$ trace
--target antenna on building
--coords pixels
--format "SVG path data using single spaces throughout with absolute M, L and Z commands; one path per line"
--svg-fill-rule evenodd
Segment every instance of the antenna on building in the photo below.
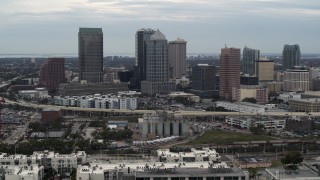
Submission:
M 225 48 L 227 48 L 227 45 L 225 43 Z

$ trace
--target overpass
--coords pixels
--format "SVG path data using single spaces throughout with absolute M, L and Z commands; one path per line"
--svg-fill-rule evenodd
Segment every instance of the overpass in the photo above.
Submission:
M 95 116 L 100 116 L 104 117 L 109 116 L 121 116 L 142 115 L 146 113 L 153 113 L 157 110 L 132 110 L 110 109 L 86 108 L 74 107 L 60 106 L 48 105 L 44 105 L 22 102 L 16 102 L 6 99 L 5 99 L 7 104 L 17 104 L 27 108 L 41 110 L 47 108 L 60 108 L 65 115 L 71 115 L 90 116 L 88 117 Z M 168 113 L 172 113 L 176 116 L 185 117 L 203 117 L 224 116 L 256 116 L 259 114 L 248 112 L 231 112 L 209 111 L 167 111 Z M 267 112 L 263 115 L 270 116 L 286 117 L 291 116 L 298 116 L 303 117 L 301 116 L 309 117 L 309 116 L 313 117 L 320 116 L 320 112 L 314 112 L 308 114 L 304 112 Z

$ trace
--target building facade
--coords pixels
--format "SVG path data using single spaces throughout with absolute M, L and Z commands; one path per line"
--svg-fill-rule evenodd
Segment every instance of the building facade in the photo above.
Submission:
M 186 47 L 187 41 L 179 38 L 174 41 L 170 41 L 169 43 L 169 47 L 168 52 L 169 58 L 170 78 L 175 79 L 179 79 L 186 75 L 186 67 L 187 63 L 186 62 L 187 56 Z
M 92 83 L 99 83 L 103 82 L 103 35 L 102 28 L 81 28 L 79 29 L 78 40 L 78 45 L 79 67 L 79 81 L 86 81 Z
M 39 76 L 40 85 L 44 86 L 45 87 L 49 90 L 54 90 L 58 88 L 60 83 L 64 83 L 66 79 L 65 76 L 65 62 L 64 58 L 48 58 L 48 59 L 45 63 L 41 65 L 40 70 L 40 78 Z
M 309 82 L 310 78 L 309 77 L 309 72 L 308 70 L 294 69 L 289 70 L 289 69 L 284 72 L 284 91 L 309 91 L 309 86 L 310 88 Z
M 222 50 L 221 48 L 220 63 L 220 97 L 221 97 L 227 100 L 232 100 L 232 90 L 233 88 L 238 89 L 240 88 L 240 49 L 234 48 L 223 48 Z
M 283 49 L 282 60 L 282 64 L 284 72 L 285 70 L 294 68 L 295 66 L 299 66 L 300 64 L 301 55 L 300 48 L 298 44 L 294 44 L 296 45 L 285 45 Z
M 168 114 L 164 112 L 155 112 L 157 113 L 144 114 L 143 119 L 143 120 L 139 122 L 139 125 L 141 130 L 141 134 L 142 138 L 147 139 L 151 139 L 157 137 L 181 136 L 185 137 L 189 135 L 189 121 L 185 119 L 177 118 L 176 118 L 170 114 Z
M 64 96 L 74 96 L 89 95 L 98 93 L 99 94 L 105 94 L 116 93 L 120 91 L 129 91 L 127 83 L 105 83 L 93 84 L 91 83 L 87 84 L 73 83 L 69 83 L 67 84 L 60 84 L 59 89 L 59 95 Z
M 141 87 L 141 81 L 145 81 L 146 80 L 147 68 L 147 57 L 146 42 L 150 40 L 150 36 L 154 34 L 155 32 L 155 30 L 142 28 L 143 29 L 138 30 L 135 35 L 135 55 L 136 59 L 134 71 L 134 76 L 130 81 L 130 85 L 131 85 L 133 89 L 140 89 Z
M 214 91 L 215 89 L 215 78 L 216 70 L 214 66 L 206 64 L 198 64 L 198 65 L 193 67 L 192 70 L 192 89 L 202 91 Z
M 268 59 L 264 58 L 260 58 L 257 62 L 256 60 L 256 71 L 258 78 L 260 82 L 271 81 L 275 80 L 274 79 L 274 62 Z
M 163 93 L 165 94 L 175 90 L 175 81 L 169 81 L 169 73 L 168 50 L 168 44 L 165 36 L 158 29 L 154 34 L 150 36 L 150 40 L 146 41 L 146 80 L 141 82 L 141 92 L 144 94 L 153 95 L 159 93 Z
M 259 60 L 260 56 L 260 50 L 253 49 L 246 47 L 243 50 L 242 68 L 242 72 L 251 76 L 254 75 L 256 75 L 256 61 Z

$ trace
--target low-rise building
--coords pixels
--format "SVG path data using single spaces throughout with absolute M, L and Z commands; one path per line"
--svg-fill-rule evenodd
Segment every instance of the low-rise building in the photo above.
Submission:
M 232 167 L 228 166 L 225 162 L 210 162 L 204 161 L 202 162 L 195 162 L 191 163 L 185 162 L 175 162 L 171 163 L 157 162 L 127 163 L 92 163 L 89 165 L 79 166 L 77 170 L 77 179 L 85 180 L 86 179 L 97 180 L 108 179 L 131 180 L 131 179 L 142 180 L 161 180 L 165 179 L 178 180 L 196 180 L 205 179 L 209 180 L 226 179 L 234 179 L 249 180 L 249 172 L 245 170 L 240 169 L 236 167 Z
M 270 117 L 247 117 L 242 116 L 238 117 L 227 117 L 225 121 L 228 125 L 236 127 L 245 129 L 249 129 L 252 127 L 256 127 L 259 125 L 263 125 L 265 130 L 280 130 L 284 129 L 286 124 L 286 120 L 284 119 L 278 119 Z
M 215 149 L 205 148 L 198 150 L 192 147 L 190 152 L 172 152 L 168 149 L 161 149 L 157 150 L 157 156 L 160 162 L 170 163 L 179 162 L 205 162 L 205 161 L 209 162 L 216 161 L 220 161 L 221 157 L 216 151 Z
M 234 102 L 221 101 L 217 101 L 216 104 L 217 107 L 223 107 L 228 110 L 238 112 L 249 112 L 257 114 L 264 114 L 267 107 L 263 105 L 261 105 L 245 102 Z
M 237 117 L 227 117 L 225 120 L 226 124 L 227 124 L 231 126 L 240 128 L 245 129 L 250 129 L 251 126 L 252 128 L 253 123 L 253 119 L 249 117 L 243 117 L 239 116 Z
M 110 109 L 133 109 L 131 110 L 137 109 L 138 104 L 137 99 L 136 97 L 130 97 L 106 95 L 94 94 L 96 95 L 84 96 L 71 96 L 73 97 L 65 96 L 67 97 L 56 96 L 54 97 L 54 101 L 55 105 L 60 106 L 68 106 L 86 108 Z
M 119 91 L 128 91 L 128 84 L 126 83 L 103 83 L 93 84 L 87 83 L 89 84 L 73 83 L 69 83 L 67 84 L 60 84 L 59 87 L 59 94 L 62 96 L 79 96 L 88 95 L 96 93 L 103 94 L 117 93 Z
M 35 152 L 31 155 L 30 156 L 19 154 L 13 155 L 9 155 L 5 153 L 1 153 L 0 156 L 0 162 L 1 166 L 19 166 L 23 167 L 28 166 L 43 166 L 45 170 L 46 169 L 53 169 L 59 174 L 72 172 L 72 169 L 78 167 L 78 165 L 81 165 L 87 162 L 87 156 L 85 152 L 83 151 L 78 151 L 77 153 L 65 154 L 54 153 L 53 151 L 44 151 L 42 152 Z
M 42 109 L 41 118 L 41 122 L 46 123 L 52 123 L 56 121 L 60 118 L 62 117 L 62 112 L 60 108 L 47 108 L 43 110 Z
M 37 88 L 34 90 L 23 90 L 18 92 L 20 97 L 23 99 L 25 98 L 29 99 L 33 99 L 46 98 L 51 97 L 48 94 L 48 90 L 47 90 L 44 88 Z
M 297 99 L 301 99 L 301 94 L 297 94 L 296 92 L 284 92 L 286 93 L 279 94 L 278 100 L 279 99 L 280 99 L 284 101 L 285 102 L 289 102 L 287 101 L 293 99 L 293 100 Z
M 24 166 L 20 166 L 16 165 L 18 166 L 0 166 L 0 179 L 15 180 L 42 180 L 44 176 L 44 168 L 45 167 L 36 165 Z
M 311 98 L 307 99 L 293 99 L 288 101 L 289 105 L 289 107 L 292 111 L 301 112 L 311 113 L 314 112 L 320 112 L 320 99 L 316 98 Z

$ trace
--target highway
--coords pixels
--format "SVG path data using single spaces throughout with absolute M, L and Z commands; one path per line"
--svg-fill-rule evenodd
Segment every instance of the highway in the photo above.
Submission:
M 104 109 L 90 108 L 70 107 L 62 106 L 46 105 L 42 105 L 24 102 L 16 102 L 6 99 L 5 99 L 7 104 L 17 104 L 21 106 L 39 109 L 52 108 L 60 108 L 64 111 L 79 112 L 101 113 L 110 113 L 131 114 L 139 114 L 152 113 L 157 111 L 155 110 L 131 110 L 109 109 Z M 172 113 L 176 116 L 204 116 L 202 117 L 209 116 L 257 116 L 257 114 L 256 113 L 246 112 L 233 112 L 203 111 L 169 111 L 167 112 Z M 267 112 L 263 115 L 270 116 L 277 116 L 281 117 L 296 116 L 311 116 L 315 117 L 316 116 L 320 116 L 320 112 L 313 112 L 308 114 L 304 112 Z

